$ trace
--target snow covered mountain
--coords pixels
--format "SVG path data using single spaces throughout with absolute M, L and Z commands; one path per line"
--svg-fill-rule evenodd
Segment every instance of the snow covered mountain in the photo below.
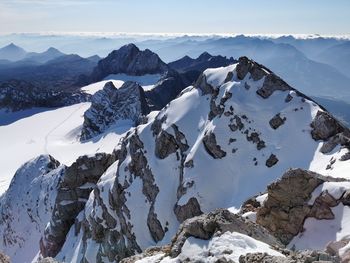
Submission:
M 327 242 L 343 242 L 342 250 L 334 250 L 335 255 L 313 254 L 315 260 L 338 260 L 348 249 L 347 241 L 350 231 L 345 223 L 350 219 L 348 208 L 350 144 L 350 131 L 312 100 L 291 87 L 267 68 L 242 56 L 237 63 L 224 67 L 205 70 L 194 84 L 183 90 L 179 96 L 159 111 L 152 112 L 136 127 L 108 142 L 108 155 L 94 154 L 105 150 L 91 148 L 87 155 L 65 165 L 58 165 L 59 157 L 42 156 L 27 163 L 16 174 L 9 189 L 0 199 L 0 207 L 5 207 L 7 200 L 12 199 L 11 208 L 1 210 L 0 231 L 16 236 L 23 232 L 20 243 L 2 243 L 0 249 L 15 258 L 15 262 L 27 262 L 49 256 L 61 262 L 116 262 L 154 246 L 164 246 L 144 262 L 180 262 L 187 259 L 214 262 L 225 255 L 232 260 L 249 260 L 260 255 L 246 253 L 266 253 L 273 257 L 288 259 L 284 245 L 297 248 L 324 249 Z M 47 213 L 37 212 L 35 220 L 25 219 L 30 232 L 24 233 L 18 217 L 11 217 L 11 211 L 23 207 L 33 210 L 32 206 L 40 196 L 50 196 Z M 64 120 L 53 132 L 63 138 L 77 138 L 83 121 L 82 115 L 90 105 L 85 105 L 77 115 L 74 124 Z M 28 200 L 23 201 L 21 194 L 11 199 L 12 191 L 19 193 L 17 181 L 25 181 L 30 193 Z M 316 242 L 319 238 L 312 229 L 322 229 L 325 225 L 329 226 L 322 242 Z M 119 127 L 115 124 L 101 134 L 101 142 Z M 284 227 L 291 222 L 300 222 L 291 229 Z M 37 171 L 27 174 L 27 167 L 36 167 Z M 20 252 L 22 247 L 29 248 L 25 256 Z M 96 147 L 100 142 L 93 139 L 90 143 Z M 59 148 L 63 141 L 58 140 L 54 147 Z M 79 150 L 84 151 L 83 144 L 79 144 Z M 42 222 L 36 231 L 36 222 Z M 300 254 L 301 259 L 309 256 Z M 229 210 L 215 210 L 223 207 Z M 103 102 L 113 103 L 112 99 Z M 121 87 L 117 82 L 114 87 Z

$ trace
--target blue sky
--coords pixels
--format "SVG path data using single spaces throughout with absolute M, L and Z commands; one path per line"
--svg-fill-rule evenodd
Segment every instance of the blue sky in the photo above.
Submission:
M 350 34 L 350 0 L 216 0 L 0 0 L 0 33 L 21 32 L 45 32 L 49 31 L 66 32 L 120 32 L 137 33 L 235 33 L 258 34 L 318 34 L 335 35 Z

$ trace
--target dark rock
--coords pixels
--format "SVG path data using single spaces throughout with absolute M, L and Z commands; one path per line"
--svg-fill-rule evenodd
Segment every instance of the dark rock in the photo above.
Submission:
M 194 85 L 196 88 L 201 90 L 203 95 L 210 94 L 212 94 L 214 92 L 214 88 L 209 84 L 208 83 L 206 79 L 206 75 L 202 73 Z
M 188 202 L 184 205 L 175 205 L 174 210 L 174 212 L 179 222 L 182 222 L 189 218 L 200 215 L 203 213 L 200 208 L 200 206 L 196 198 L 192 197 L 191 197 Z
M 202 53 L 199 57 L 195 59 L 189 58 L 191 57 L 186 56 L 176 61 L 169 63 L 168 65 L 172 68 L 181 72 L 192 71 L 196 71 L 203 72 L 205 69 L 210 68 L 215 68 L 227 66 L 236 62 L 237 61 L 232 58 L 227 58 L 219 55 L 217 56 L 213 56 L 206 52 Z
M 182 223 L 177 233 L 173 239 L 171 247 L 171 257 L 176 257 L 181 251 L 183 245 L 187 239 L 187 238 L 192 236 L 196 238 L 208 240 L 216 233 L 223 233 L 227 231 L 234 232 L 238 232 L 244 234 L 273 246 L 281 246 L 281 244 L 262 227 L 251 222 L 247 222 L 239 216 L 231 213 L 227 210 L 223 209 L 218 209 L 210 213 L 188 219 Z
M 43 107 L 50 108 L 67 106 L 81 102 L 85 102 L 90 100 L 90 95 L 84 93 L 80 91 L 72 90 L 59 90 L 51 89 L 47 87 L 42 87 L 38 85 L 31 82 L 21 80 L 11 80 L 0 84 L 0 108 L 4 108 L 11 111 L 17 111 L 30 108 L 37 107 Z
M 280 114 L 276 114 L 269 122 L 269 123 L 271 127 L 271 128 L 276 129 L 280 127 L 282 125 L 283 125 L 286 120 L 286 117 L 281 118 Z
M 74 223 L 77 216 L 84 208 L 86 201 L 81 200 L 87 200 L 96 183 L 107 168 L 115 161 L 115 157 L 112 155 L 103 153 L 99 153 L 92 157 L 84 156 L 78 158 L 70 167 L 66 168 L 59 185 L 54 208 L 50 222 L 46 228 L 44 235 L 40 241 L 40 252 L 43 257 L 55 257 L 61 248 L 66 239 L 66 236 L 71 227 Z M 81 186 L 89 184 L 91 185 L 85 188 Z
M 245 255 L 240 256 L 239 263 L 307 263 L 311 262 L 316 263 L 340 263 L 340 259 L 336 256 L 332 256 L 322 251 L 315 251 L 308 250 L 304 251 L 297 251 L 295 252 L 289 251 L 287 257 L 272 256 L 265 253 L 249 253 Z
M 220 146 L 217 143 L 215 134 L 211 132 L 207 132 L 204 136 L 203 139 L 203 143 L 206 150 L 214 159 L 220 159 L 226 156 L 226 152 L 222 150 Z
M 171 135 L 165 131 L 161 131 L 159 135 L 156 137 L 155 144 L 155 154 L 158 158 L 163 159 L 164 159 L 170 155 L 171 154 L 176 152 L 179 147 L 174 136 Z
M 261 88 L 256 91 L 256 93 L 260 96 L 265 99 L 272 95 L 274 91 L 278 90 L 282 91 L 286 91 L 291 90 L 293 89 L 285 82 L 280 78 L 274 74 L 273 73 L 266 76 L 263 84 Z
M 84 114 L 84 121 L 81 136 L 81 140 L 84 141 L 93 138 L 93 137 L 102 133 L 119 120 L 124 120 L 129 119 L 135 122 L 136 124 L 141 115 L 146 115 L 149 111 L 143 90 L 141 86 L 134 82 L 125 82 L 120 89 L 116 89 L 112 82 L 107 82 L 102 90 L 93 95 L 92 99 L 92 103 L 89 109 Z
M 4 254 L 0 252 L 0 263 L 11 263 L 10 260 L 10 258 Z
M 157 218 L 157 216 L 154 211 L 154 206 L 152 206 L 149 212 L 147 219 L 147 224 L 152 237 L 155 242 L 157 242 L 163 239 L 165 233 L 163 229 L 161 224 Z
M 266 161 L 266 165 L 267 167 L 271 167 L 275 165 L 279 161 L 276 156 L 277 155 L 271 154 L 270 156 Z
M 160 110 L 173 100 L 186 88 L 191 85 L 193 81 L 191 76 L 190 81 L 187 75 L 181 74 L 173 70 L 170 70 L 163 74 L 151 90 L 145 91 L 145 95 L 147 99 L 149 105 L 152 110 Z M 192 77 L 195 79 L 197 79 L 197 75 Z
M 256 81 L 267 75 L 270 71 L 261 65 L 251 60 L 250 60 L 246 57 L 240 57 L 236 68 L 237 74 L 238 79 L 243 80 L 247 74 L 249 72 L 254 81 Z M 262 69 L 266 69 L 266 73 L 264 70 Z
M 99 61 L 98 64 L 93 71 L 91 75 L 91 82 L 96 82 L 104 79 L 107 75 L 113 74 L 124 73 L 129 75 L 138 76 L 148 74 L 161 74 L 166 72 L 169 68 L 159 57 L 159 56 L 148 49 L 142 51 L 137 48 L 134 44 L 129 44 L 121 47 L 120 49 L 112 51 L 107 57 Z
M 311 134 L 313 139 L 316 140 L 326 140 L 335 135 L 344 131 L 345 129 L 336 119 L 327 112 L 323 111 L 318 111 L 316 115 L 311 124 L 312 129 Z
M 305 219 L 309 216 L 316 216 L 321 218 L 326 217 L 331 217 L 328 208 L 325 208 L 335 204 L 333 199 L 326 195 L 319 197 L 313 208 L 312 205 L 308 205 L 312 192 L 321 184 L 331 179 L 312 172 L 299 169 L 290 170 L 283 175 L 281 179 L 268 186 L 268 197 L 261 208 L 258 208 L 257 217 L 257 223 L 265 227 L 284 244 L 288 244 L 294 236 L 303 230 L 303 224 Z

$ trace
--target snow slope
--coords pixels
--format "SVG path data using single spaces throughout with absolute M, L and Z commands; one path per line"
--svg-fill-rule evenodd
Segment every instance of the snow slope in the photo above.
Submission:
M 113 127 L 98 138 L 82 144 L 79 139 L 82 124 L 84 120 L 83 115 L 86 110 L 90 107 L 90 103 L 82 103 L 61 108 L 39 112 L 30 116 L 18 120 L 7 125 L 0 126 L 0 157 L 0 165 L 1 169 L 0 174 L 0 194 L 6 191 L 13 176 L 18 168 L 24 163 L 30 159 L 42 154 L 49 154 L 62 163 L 68 165 L 74 162 L 79 156 L 99 152 L 112 152 L 124 132 L 128 130 L 133 124 L 127 120 L 117 127 Z M 104 85 L 104 81 L 89 86 L 84 89 L 92 93 L 96 90 L 102 89 Z M 1 112 L 0 117 L 6 119 L 8 123 L 10 118 L 17 118 L 18 113 L 5 112 Z M 118 83 L 120 86 L 123 82 Z M 23 111 L 24 116 L 26 111 Z M 27 111 L 32 112 L 32 110 Z
M 20 167 L 12 179 L 10 188 L 5 195 L 0 197 L 0 250 L 5 251 L 7 255 L 11 257 L 11 262 L 28 263 L 35 257 L 39 248 L 39 241 L 50 218 L 54 206 L 57 193 L 57 186 L 60 176 L 65 167 L 56 163 L 48 155 L 41 155 Z
M 225 232 L 220 236 L 214 237 L 208 240 L 205 240 L 191 237 L 186 240 L 181 253 L 175 258 L 171 258 L 161 254 L 152 257 L 148 257 L 136 261 L 136 263 L 150 263 L 154 262 L 165 263 L 169 263 L 186 262 L 186 259 L 191 259 L 191 262 L 203 262 L 214 263 L 220 261 L 218 260 L 224 258 L 228 261 L 232 260 L 232 262 L 239 262 L 239 257 L 248 253 L 266 253 L 273 256 L 285 257 L 284 255 L 274 250 L 268 245 L 260 241 L 253 239 L 253 238 L 243 234 L 235 232 Z
M 76 254 L 81 258 L 88 256 L 91 262 L 102 256 L 107 262 L 112 260 L 112 256 L 129 251 L 137 252 L 153 245 L 168 244 L 174 235 L 184 215 L 193 216 L 194 211 L 209 212 L 218 207 L 239 208 L 243 201 L 256 194 L 265 190 L 267 185 L 279 177 L 288 169 L 294 167 L 313 170 L 324 175 L 349 178 L 346 167 L 349 167 L 349 161 L 338 161 L 346 149 L 337 147 L 330 153 L 324 154 L 319 151 L 324 142 L 314 140 L 311 135 L 311 124 L 318 111 L 324 111 L 316 104 L 290 88 L 286 89 L 280 86 L 265 98 L 257 93 L 265 86 L 265 81 L 272 73 L 263 68 L 253 74 L 248 72 L 243 78 L 238 78 L 237 64 L 226 67 L 206 70 L 201 82 L 183 91 L 181 96 L 171 102 L 152 120 L 132 130 L 121 144 L 121 159 L 112 165 L 102 177 L 98 186 L 99 190 L 91 193 L 82 218 L 87 227 L 76 235 L 72 228 L 68 240 L 57 258 L 75 262 Z M 112 234 L 119 247 L 112 246 L 107 240 L 97 240 L 90 235 L 97 229 Z M 284 119 L 283 124 L 276 129 L 272 128 L 270 121 L 277 115 Z M 114 218 L 116 226 L 110 229 L 105 218 Z M 331 170 L 326 168 L 332 157 L 336 160 Z M 207 92 L 210 85 L 214 88 L 211 92 Z M 87 240 L 80 240 L 83 235 Z

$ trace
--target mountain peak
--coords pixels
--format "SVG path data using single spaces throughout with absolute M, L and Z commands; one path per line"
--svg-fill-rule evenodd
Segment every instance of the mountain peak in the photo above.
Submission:
M 207 52 L 203 52 L 197 59 L 202 60 L 206 60 L 212 57 L 212 55 Z
M 18 46 L 13 43 L 10 43 L 10 44 L 2 48 L 0 48 L 0 59 L 6 59 L 12 61 L 17 61 L 23 59 L 27 53 L 24 49 Z
M 94 70 L 91 77 L 93 82 L 101 80 L 111 74 L 115 74 L 122 73 L 130 75 L 137 76 L 148 74 L 161 74 L 168 71 L 168 66 L 161 60 L 157 54 L 147 49 L 145 50 L 140 50 L 136 45 L 131 43 L 123 46 L 117 50 L 112 51 L 107 57 L 99 61 L 98 66 Z

